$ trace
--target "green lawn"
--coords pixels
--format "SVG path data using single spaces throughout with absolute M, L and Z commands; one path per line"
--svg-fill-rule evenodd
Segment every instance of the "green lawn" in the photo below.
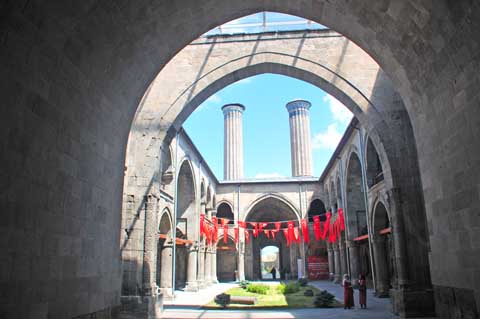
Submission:
M 249 292 L 239 287 L 231 288 L 224 293 L 234 296 L 249 296 L 256 297 L 257 301 L 255 305 L 230 304 L 227 309 L 243 308 L 241 309 L 250 308 L 267 308 L 274 307 L 297 308 L 313 308 L 314 306 L 313 302 L 316 296 L 311 297 L 303 295 L 306 289 L 312 289 L 315 295 L 320 291 L 316 288 L 308 285 L 305 287 L 300 287 L 300 291 L 289 294 L 282 294 L 275 289 L 276 285 L 272 285 L 270 288 L 269 293 L 265 295 Z M 212 301 L 205 305 L 204 308 L 223 308 L 212 300 Z M 342 306 L 344 305 L 337 301 L 331 306 L 335 307 Z

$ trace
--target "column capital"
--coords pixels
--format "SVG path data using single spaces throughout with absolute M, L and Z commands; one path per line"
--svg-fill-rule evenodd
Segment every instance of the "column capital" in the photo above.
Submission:
M 291 101 L 286 104 L 286 107 L 289 113 L 296 112 L 294 111 L 301 110 L 309 110 L 310 106 L 311 108 L 311 103 L 305 100 L 293 100 L 295 101 Z
M 239 103 L 231 103 L 225 105 L 221 108 L 224 114 L 226 114 L 233 111 L 237 111 L 242 113 L 246 110 L 245 106 Z

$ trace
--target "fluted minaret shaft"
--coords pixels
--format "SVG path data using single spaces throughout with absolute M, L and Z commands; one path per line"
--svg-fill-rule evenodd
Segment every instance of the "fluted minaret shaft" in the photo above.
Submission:
M 290 132 L 291 150 L 292 172 L 292 176 L 313 176 L 312 161 L 311 141 L 310 132 L 310 128 L 309 109 L 312 103 L 302 100 L 297 100 L 287 103 L 286 107 L 289 113 Z
M 228 104 L 221 107 L 224 115 L 224 180 L 237 180 L 243 178 L 243 146 L 242 115 L 245 109 L 244 105 L 238 104 Z

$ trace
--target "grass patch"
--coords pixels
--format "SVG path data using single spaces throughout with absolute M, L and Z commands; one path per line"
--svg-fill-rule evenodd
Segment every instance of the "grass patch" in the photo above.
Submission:
M 269 308 L 314 308 L 315 295 L 321 291 L 313 286 L 307 285 L 303 287 L 297 285 L 298 290 L 285 293 L 285 288 L 280 288 L 282 284 L 276 285 L 252 284 L 256 286 L 260 285 L 269 287 L 265 294 L 252 292 L 240 287 L 231 288 L 224 293 L 234 296 L 249 296 L 257 298 L 257 305 L 244 305 L 231 303 L 226 309 L 230 309 Z M 206 308 L 223 308 L 212 300 L 212 301 L 202 307 Z M 305 296 L 304 292 L 309 289 L 314 291 L 314 296 Z M 343 307 L 343 304 L 335 300 L 333 307 Z M 285 287 L 291 284 L 296 284 L 291 282 L 282 285 Z

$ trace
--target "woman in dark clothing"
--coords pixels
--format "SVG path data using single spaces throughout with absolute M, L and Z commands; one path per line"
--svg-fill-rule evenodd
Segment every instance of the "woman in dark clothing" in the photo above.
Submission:
M 276 280 L 276 271 L 275 267 L 272 267 L 271 271 L 270 272 L 272 275 L 273 280 Z
M 342 282 L 342 286 L 344 287 L 344 309 L 351 309 L 351 307 L 354 307 L 354 303 L 353 290 L 351 282 L 349 277 L 346 273 Z
M 361 307 L 366 309 L 366 294 L 367 290 L 366 283 L 365 275 L 361 274 L 358 282 L 359 288 L 359 303 Z

